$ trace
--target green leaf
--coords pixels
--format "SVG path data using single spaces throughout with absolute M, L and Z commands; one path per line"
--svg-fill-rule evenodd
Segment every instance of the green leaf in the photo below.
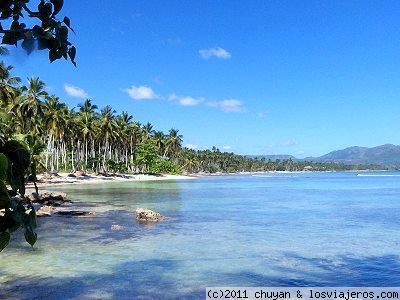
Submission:
M 29 226 L 25 226 L 25 229 L 24 233 L 25 239 L 28 243 L 29 244 L 33 247 L 33 246 L 37 240 L 37 233 L 33 231 L 33 229 Z
M 70 28 L 70 19 L 68 17 L 64 17 L 63 21 L 66 25 L 66 26 Z
M 49 54 L 49 58 L 50 62 L 52 62 L 56 60 L 57 60 L 57 51 L 53 49 L 50 49 Z
M 0 180 L 5 181 L 7 179 L 8 161 L 7 157 L 2 153 L 0 153 Z
M 10 45 L 17 45 L 17 40 L 14 35 L 8 34 L 7 33 L 5 34 L 4 35 L 1 43 L 3 44 Z
M 0 182 L 0 209 L 2 209 L 10 207 L 10 198 L 8 192 L 8 191 L 4 182 Z
M 10 234 L 7 232 L 3 232 L 1 233 L 0 234 L 0 252 L 7 246 L 10 240 Z
M 35 46 L 34 43 L 34 39 L 32 38 L 25 38 L 22 43 L 21 45 L 22 47 L 27 53 L 29 56 L 33 51 Z
M 58 31 L 58 34 L 59 38 L 67 40 L 68 36 L 68 28 L 65 26 L 61 26 Z
M 74 29 L 71 27 L 70 23 L 70 19 L 68 17 L 64 17 L 63 21 L 70 30 L 74 33 L 75 33 Z
M 69 58 L 70 56 L 71 61 L 74 65 L 76 67 L 75 57 L 76 55 L 76 49 L 74 46 L 70 48 L 68 52 Z
M 63 6 L 63 0 L 51 0 L 49 1 L 53 4 L 54 8 L 53 16 L 57 15 L 59 13 Z
M 46 3 L 44 6 L 44 8 L 42 12 L 47 16 L 51 16 L 53 11 L 53 7 L 50 3 Z
M 48 41 L 46 39 L 40 38 L 38 40 L 38 50 L 41 50 L 48 49 Z
M 13 190 L 15 191 L 19 190 L 20 194 L 25 194 L 25 185 L 24 187 L 25 180 L 25 176 L 27 173 L 30 166 L 30 156 L 29 152 L 26 147 L 21 141 L 11 140 L 6 142 L 3 148 L 3 153 L 7 156 L 9 164 L 7 181 L 9 182 Z
M 69 56 L 72 61 L 74 61 L 76 56 L 76 49 L 74 46 L 70 48 L 68 52 Z
M 38 25 L 36 25 L 32 28 L 32 32 L 35 37 L 38 37 L 44 34 L 44 32 L 43 28 Z
M 3 149 L 3 153 L 7 156 L 9 161 L 13 166 L 17 166 L 19 170 L 18 171 L 17 175 L 25 174 L 26 170 L 29 168 L 30 162 L 30 155 L 28 150 L 25 144 L 22 142 L 14 140 L 8 140 L 4 145 Z
M 26 221 L 29 226 L 34 229 L 38 228 L 37 227 L 37 223 L 36 212 L 33 206 L 28 207 L 31 209 L 29 213 L 26 217 Z
M 13 208 L 14 210 L 12 214 L 12 217 L 15 222 L 22 225 L 26 223 L 25 220 L 26 219 L 25 208 L 23 205 L 21 201 L 20 201 L 15 205 L 17 206 Z

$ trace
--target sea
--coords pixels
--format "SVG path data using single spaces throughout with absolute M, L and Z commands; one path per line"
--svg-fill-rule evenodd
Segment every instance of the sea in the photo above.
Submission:
M 192 180 L 129 182 L 59 186 L 48 189 L 66 192 L 75 204 L 96 213 L 91 217 L 52 216 L 39 219 L 38 241 L 32 249 L 24 240 L 22 232 L 13 233 L 11 244 L 0 254 L 0 299 L 205 299 L 206 287 L 220 286 L 249 287 L 299 287 L 342 286 L 363 287 L 400 286 L 400 172 L 306 172 L 302 173 L 264 173 L 198 177 Z M 138 207 L 154 210 L 169 218 L 166 222 L 140 224 L 135 219 L 135 211 Z

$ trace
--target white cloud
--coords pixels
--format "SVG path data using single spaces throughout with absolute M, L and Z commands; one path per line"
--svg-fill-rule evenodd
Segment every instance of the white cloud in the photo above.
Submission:
M 73 97 L 85 99 L 89 97 L 89 96 L 82 88 L 74 86 L 70 84 L 65 84 L 64 87 L 65 92 L 70 96 Z
M 214 57 L 222 59 L 227 59 L 231 58 L 231 54 L 226 50 L 222 48 L 218 47 L 214 48 L 204 49 L 199 50 L 199 53 L 200 57 L 206 60 L 210 58 Z
M 230 150 L 233 148 L 230 146 L 223 146 L 222 149 L 226 150 Z
M 208 102 L 207 106 L 215 107 L 220 109 L 224 112 L 242 112 L 246 111 L 242 101 L 234 99 L 227 99 L 225 100 Z
M 179 96 L 175 94 L 171 94 L 168 99 L 172 101 L 175 101 L 179 103 L 180 105 L 185 106 L 196 106 L 200 104 L 203 100 L 203 98 L 195 98 L 188 96 L 185 97 Z
M 159 96 L 153 91 L 151 87 L 143 86 L 138 86 L 132 85 L 131 88 L 127 88 L 122 90 L 129 95 L 132 99 L 137 100 L 146 100 L 159 98 Z
M 187 144 L 183 146 L 186 147 L 186 148 L 195 150 L 199 148 L 199 146 L 194 144 Z

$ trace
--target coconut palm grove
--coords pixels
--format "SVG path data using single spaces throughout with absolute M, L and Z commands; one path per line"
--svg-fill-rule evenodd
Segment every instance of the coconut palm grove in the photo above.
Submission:
M 291 171 L 299 171 L 310 165 L 316 170 L 329 170 L 352 169 L 356 167 L 335 163 L 296 162 L 290 159 L 286 160 L 268 161 L 256 157 L 252 158 L 221 151 L 215 147 L 208 150 L 195 150 L 182 147 L 183 138 L 178 129 L 171 129 L 167 132 L 157 131 L 150 122 L 142 124 L 127 112 L 117 113 L 110 105 L 100 108 L 89 98 L 74 108 L 69 107 L 55 95 L 49 94 L 46 90 L 46 84 L 38 78 L 30 78 L 24 85 L 20 78 L 13 74 L 13 67 L 0 62 L 1 96 L 1 111 L 0 138 L 2 143 L 11 139 L 21 140 L 34 156 L 37 172 L 68 172 L 73 173 L 77 171 L 101 173 L 196 173 L 201 172 L 214 173 L 218 172 Z

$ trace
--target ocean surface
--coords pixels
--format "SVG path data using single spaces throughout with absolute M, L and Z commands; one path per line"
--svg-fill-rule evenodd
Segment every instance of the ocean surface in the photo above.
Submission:
M 366 172 L 334 173 L 255 174 L 201 177 L 195 180 L 111 183 L 100 185 L 61 186 L 53 189 L 67 192 L 69 197 L 96 212 L 95 218 L 59 217 L 39 218 L 39 240 L 33 249 L 25 243 L 21 232 L 14 234 L 10 246 L 0 253 L 0 298 L 37 299 L 175 299 L 205 299 L 205 286 L 400 286 L 400 172 Z M 165 222 L 145 225 L 136 223 L 134 213 L 137 207 L 155 210 L 171 219 Z M 124 226 L 122 230 L 112 230 L 112 225 Z

